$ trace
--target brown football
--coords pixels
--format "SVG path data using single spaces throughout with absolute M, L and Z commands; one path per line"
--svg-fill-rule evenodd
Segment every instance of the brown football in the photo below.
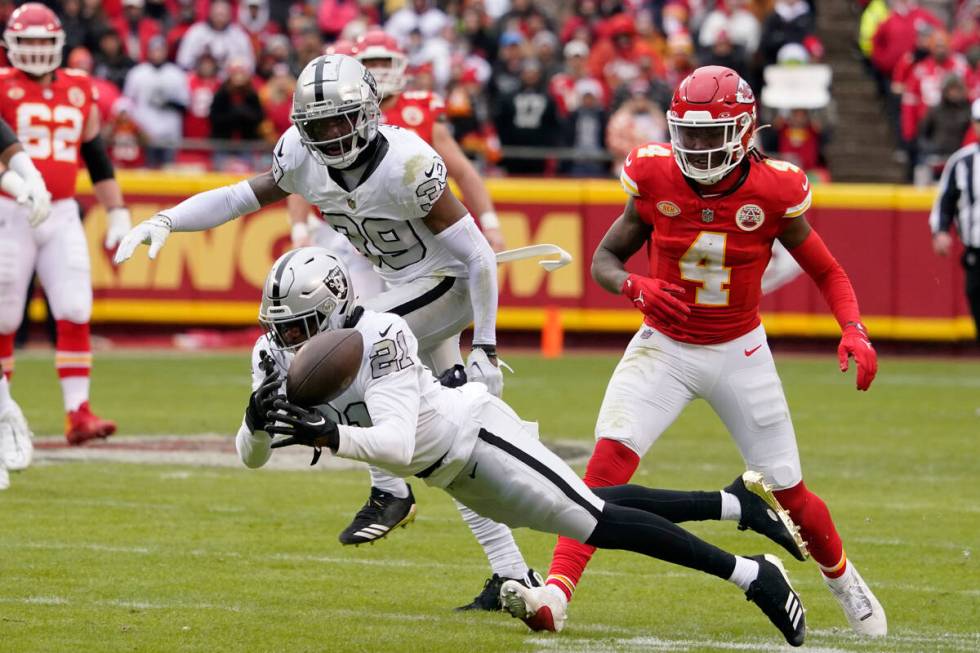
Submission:
M 360 333 L 355 329 L 341 329 L 320 333 L 304 344 L 290 365 L 286 381 L 287 399 L 306 408 L 326 403 L 340 395 L 354 381 L 361 365 L 363 350 L 363 341 Z

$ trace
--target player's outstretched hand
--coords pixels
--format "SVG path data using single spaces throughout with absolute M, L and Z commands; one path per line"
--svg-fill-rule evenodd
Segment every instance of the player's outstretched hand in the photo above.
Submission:
M 107 229 L 104 242 L 104 247 L 108 250 L 114 249 L 132 228 L 130 210 L 125 207 L 116 207 L 108 211 L 107 216 Z
M 262 431 L 268 432 L 269 423 L 266 418 L 267 414 L 273 410 L 273 403 L 282 384 L 281 377 L 277 371 L 272 371 L 271 373 L 267 372 L 265 380 L 251 395 L 246 409 L 245 420 L 247 426 L 251 432 Z
M 274 409 L 266 413 L 267 429 L 268 433 L 290 436 L 284 440 L 273 442 L 272 447 L 277 448 L 294 444 L 299 444 L 319 448 L 325 447 L 335 451 L 339 444 L 339 432 L 337 424 L 327 418 L 315 408 L 307 409 L 280 398 L 273 402 Z
M 149 245 L 148 257 L 153 260 L 163 246 L 172 229 L 170 219 L 165 216 L 159 214 L 133 227 L 122 239 L 114 257 L 114 263 L 118 265 L 130 258 L 141 243 Z
M 46 187 L 43 178 L 39 175 L 31 175 L 24 179 L 23 194 L 15 199 L 18 203 L 30 205 L 29 222 L 32 227 L 37 227 L 49 216 L 51 205 L 51 196 Z
M 621 289 L 621 293 L 630 299 L 633 303 L 643 314 L 654 318 L 668 324 L 677 324 L 685 322 L 691 314 L 691 308 L 677 296 L 684 293 L 684 289 L 661 279 L 654 279 L 634 274 L 630 274 L 625 281 Z
M 853 357 L 857 365 L 856 386 L 858 390 L 865 391 L 869 388 L 877 373 L 877 355 L 867 334 L 865 327 L 859 323 L 848 323 L 844 328 L 838 350 L 839 365 L 842 372 L 846 372 L 849 365 L 849 358 Z

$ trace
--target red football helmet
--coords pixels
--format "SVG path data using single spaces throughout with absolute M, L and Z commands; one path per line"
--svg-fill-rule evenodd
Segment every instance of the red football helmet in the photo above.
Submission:
M 30 2 L 21 6 L 12 13 L 7 23 L 3 36 L 4 43 L 8 50 L 8 58 L 12 66 L 31 75 L 41 76 L 58 68 L 61 63 L 65 34 L 59 19 L 51 9 L 37 2 Z
M 675 90 L 667 117 L 675 160 L 684 175 L 700 183 L 708 185 L 716 183 L 739 164 L 749 149 L 756 129 L 756 102 L 751 87 L 733 70 L 720 66 L 706 66 L 697 69 L 685 78 Z
M 324 47 L 323 52 L 324 55 L 329 55 L 333 54 L 344 55 L 354 57 L 356 52 L 356 47 L 354 43 L 345 39 L 341 39 Z
M 378 83 L 379 91 L 383 97 L 400 93 L 406 85 L 405 71 L 409 60 L 395 38 L 387 34 L 381 29 L 375 28 L 369 30 L 357 39 L 355 57 L 371 71 Z

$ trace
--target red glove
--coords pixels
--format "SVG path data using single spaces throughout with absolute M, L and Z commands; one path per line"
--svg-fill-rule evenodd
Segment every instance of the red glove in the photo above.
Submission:
M 840 368 L 842 372 L 846 372 L 849 364 L 849 357 L 853 357 L 857 364 L 856 386 L 859 391 L 867 391 L 877 373 L 877 354 L 870 341 L 865 326 L 858 322 L 848 322 L 844 328 L 838 350 Z
M 685 322 L 691 313 L 690 307 L 676 296 L 685 292 L 683 288 L 660 279 L 654 279 L 634 274 L 630 274 L 625 281 L 621 289 L 621 293 L 630 299 L 633 303 L 643 314 L 667 324 L 677 324 Z

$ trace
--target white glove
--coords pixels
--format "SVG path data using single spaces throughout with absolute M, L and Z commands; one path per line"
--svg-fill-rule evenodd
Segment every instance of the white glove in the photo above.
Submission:
M 23 205 L 30 205 L 30 211 L 28 218 L 31 227 L 36 227 L 44 221 L 50 213 L 51 195 L 47 190 L 42 177 L 38 174 L 34 173 L 25 177 L 11 170 L 7 170 L 0 175 L 0 189 L 12 196 L 17 203 Z
M 122 239 L 114 257 L 114 263 L 118 265 L 130 258 L 141 243 L 149 245 L 148 257 L 153 260 L 163 246 L 172 229 L 170 219 L 163 215 L 158 214 L 147 220 L 142 222 L 128 232 Z
M 21 470 L 26 468 L 31 464 L 33 453 L 33 435 L 18 405 L 11 398 L 7 406 L 0 415 L 0 466 L 4 466 L 9 470 Z
M 491 363 L 485 351 L 479 348 L 474 348 L 467 359 L 466 366 L 467 381 L 485 384 L 489 392 L 496 397 L 501 397 L 503 388 L 503 377 L 501 368 Z M 504 364 L 498 358 L 498 366 Z
M 107 229 L 104 244 L 104 246 L 108 251 L 114 248 L 130 230 L 132 226 L 130 212 L 127 207 L 117 207 L 108 211 L 107 216 Z

